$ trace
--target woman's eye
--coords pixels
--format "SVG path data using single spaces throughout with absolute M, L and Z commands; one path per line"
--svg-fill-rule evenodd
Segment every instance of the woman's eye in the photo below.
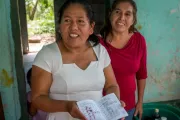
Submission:
M 65 19 L 64 22 L 69 23 L 71 21 L 69 19 Z
M 116 10 L 115 13 L 119 14 L 121 12 L 118 10 Z
M 78 22 L 80 25 L 84 25 L 85 23 L 85 21 L 83 20 L 78 20 Z
M 124 14 L 127 16 L 128 16 L 132 15 L 129 13 Z
M 84 23 L 84 21 L 82 20 L 78 20 L 79 23 Z

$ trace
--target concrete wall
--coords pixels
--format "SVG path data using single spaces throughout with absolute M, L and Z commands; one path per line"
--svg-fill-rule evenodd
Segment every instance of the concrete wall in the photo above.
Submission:
M 1 56 L 0 63 L 0 90 L 2 98 L 3 105 L 5 114 L 5 119 L 8 120 L 19 119 L 20 117 L 20 111 L 19 96 L 17 86 L 17 82 L 16 75 L 14 58 L 15 58 L 13 53 L 14 51 L 14 45 L 12 37 L 11 25 L 10 14 L 10 1 L 8 0 L 0 0 L 0 10 L 1 14 L 0 23 L 0 58 Z
M 158 101 L 164 101 L 169 100 L 180 99 L 180 1 L 178 0 L 171 0 L 173 1 L 165 0 L 135 0 L 137 4 L 138 10 L 138 22 L 137 27 L 141 33 L 145 36 L 147 42 L 148 52 L 148 74 L 147 85 L 145 93 L 145 102 Z
M 25 87 L 23 74 L 24 74 L 22 61 L 21 42 L 18 13 L 18 1 L 16 0 L 0 0 L 0 11 L 1 15 L 0 20 L 0 68 L 0 93 L 1 93 L 4 110 L 5 118 L 7 120 L 26 120 L 27 118 L 26 102 Z

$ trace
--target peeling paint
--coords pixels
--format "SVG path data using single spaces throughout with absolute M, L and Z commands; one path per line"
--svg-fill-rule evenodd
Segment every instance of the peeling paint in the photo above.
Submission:
M 172 28 L 173 33 L 176 29 L 174 28 Z
M 137 25 L 137 29 L 140 30 L 142 29 L 142 25 Z
M 172 14 L 177 12 L 179 10 L 175 9 L 173 9 L 169 12 Z
M 179 20 L 180 20 L 180 17 L 179 16 L 175 17 Z
M 146 102 L 159 101 L 169 100 L 178 99 L 178 97 L 180 97 L 178 94 L 180 82 L 180 58 L 179 54 L 180 50 L 180 47 L 176 47 L 175 49 L 170 52 L 170 53 L 172 56 L 172 57 L 169 62 L 169 63 L 164 66 L 163 66 L 160 68 L 158 68 L 151 66 L 151 69 L 149 69 L 148 85 L 147 88 L 148 89 L 150 90 L 148 91 L 147 90 L 145 94 L 146 96 Z M 151 92 L 151 96 L 148 96 L 147 93 L 150 94 Z M 165 70 L 162 72 L 163 68 Z M 152 96 L 157 96 L 153 98 Z
M 180 48 L 176 48 L 176 53 L 180 52 Z
M 6 87 L 10 87 L 13 83 L 14 82 L 13 77 L 12 78 L 4 68 L 1 72 L 0 77 L 0 81 L 2 85 Z
M 157 56 L 158 56 L 160 52 L 158 51 L 160 50 L 155 50 L 157 51 L 153 51 L 152 54 L 152 55 Z
M 3 104 L 3 108 L 5 109 L 9 106 L 7 104 Z

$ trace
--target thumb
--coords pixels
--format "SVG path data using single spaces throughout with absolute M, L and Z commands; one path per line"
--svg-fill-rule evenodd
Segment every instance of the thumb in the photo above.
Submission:
M 80 115 L 81 116 L 80 119 L 84 120 L 88 120 L 87 119 L 81 112 Z
M 78 115 L 81 120 L 87 120 L 87 119 L 83 113 L 77 108 L 78 111 L 77 112 Z
M 126 107 L 126 105 L 124 101 L 120 101 L 122 107 Z
M 136 108 L 134 115 L 135 116 L 137 116 L 138 112 L 138 110 Z

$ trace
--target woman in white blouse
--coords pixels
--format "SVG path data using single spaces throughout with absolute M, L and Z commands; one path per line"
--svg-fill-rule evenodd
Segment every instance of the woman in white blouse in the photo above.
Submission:
M 102 90 L 104 89 L 107 94 L 111 93 L 115 93 L 119 99 L 119 89 L 110 63 L 110 59 L 108 54 L 105 48 L 99 44 L 99 39 L 93 34 L 94 24 L 95 26 L 93 12 L 91 6 L 84 0 L 69 0 L 64 3 L 59 12 L 59 31 L 61 36 L 60 40 L 44 47 L 40 51 L 37 55 L 34 61 L 32 69 L 32 102 L 35 107 L 49 113 L 47 120 L 67 120 L 86 119 L 79 110 L 76 104 L 77 101 L 88 99 L 96 100 L 100 100 L 102 96 Z

